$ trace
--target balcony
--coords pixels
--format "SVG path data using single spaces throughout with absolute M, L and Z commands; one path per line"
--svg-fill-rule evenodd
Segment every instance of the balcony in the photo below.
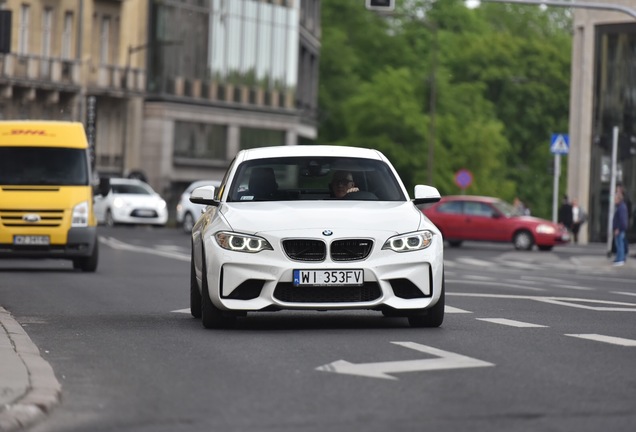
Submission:
M 0 83 L 7 85 L 13 84 L 56 89 L 77 90 L 81 84 L 80 79 L 80 66 L 78 61 L 65 59 L 8 53 L 10 54 L 0 54 Z

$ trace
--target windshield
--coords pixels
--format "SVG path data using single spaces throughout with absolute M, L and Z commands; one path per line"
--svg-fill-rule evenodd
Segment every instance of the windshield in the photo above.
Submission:
M 382 161 L 356 158 L 308 157 L 287 157 L 246 161 L 239 166 L 232 182 L 228 198 L 229 202 L 342 199 L 361 200 L 401 201 L 406 200 L 398 181 L 388 165 Z
M 493 205 L 503 214 L 507 217 L 516 216 L 520 216 L 524 215 L 510 204 L 504 201 L 503 201 L 498 200 L 493 202 Z
M 85 185 L 89 184 L 87 153 L 85 149 L 38 147 L 0 147 L 0 184 L 7 185 L 58 185 L 62 186 Z
M 152 195 L 153 191 L 141 185 L 133 184 L 112 184 L 111 189 L 114 194 L 126 194 L 147 195 Z

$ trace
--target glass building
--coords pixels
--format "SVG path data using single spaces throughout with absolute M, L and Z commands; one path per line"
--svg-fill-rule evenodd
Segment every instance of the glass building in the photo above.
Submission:
M 311 143 L 317 136 L 317 100 L 320 29 L 320 0 L 151 0 L 149 15 L 149 37 L 147 47 L 147 93 L 144 105 L 143 141 L 140 147 L 143 171 L 148 175 L 149 181 L 170 196 L 177 196 L 189 182 L 199 179 L 220 179 L 229 162 L 239 150 L 254 147 Z

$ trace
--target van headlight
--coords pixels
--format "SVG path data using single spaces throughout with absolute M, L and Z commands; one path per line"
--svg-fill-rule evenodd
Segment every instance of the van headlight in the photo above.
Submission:
M 88 226 L 89 212 L 89 205 L 87 200 L 78 204 L 73 208 L 72 212 L 72 216 L 71 227 L 84 227 Z
M 419 232 L 404 234 L 389 238 L 385 243 L 382 248 L 392 250 L 396 252 L 405 252 L 421 250 L 427 248 L 432 244 L 433 237 L 434 233 L 428 230 L 424 230 Z

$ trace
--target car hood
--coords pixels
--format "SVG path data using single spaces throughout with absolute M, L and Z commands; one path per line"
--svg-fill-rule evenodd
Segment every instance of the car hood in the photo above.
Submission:
M 541 224 L 545 224 L 557 226 L 558 224 L 552 222 L 552 221 L 536 217 L 530 216 L 515 216 L 511 218 L 513 219 L 525 222 L 525 223 L 536 224 L 536 225 Z
M 422 215 L 420 211 L 410 202 L 344 201 L 308 201 L 300 202 L 287 202 L 226 203 L 219 209 L 227 222 L 234 231 L 249 233 L 267 232 L 284 230 L 343 229 L 362 231 L 384 231 L 394 233 L 402 233 L 415 231 L 426 228 L 435 229 Z
M 127 204 L 141 205 L 156 206 L 163 199 L 155 195 L 126 194 L 118 194 L 113 198 L 119 198 L 123 200 Z

